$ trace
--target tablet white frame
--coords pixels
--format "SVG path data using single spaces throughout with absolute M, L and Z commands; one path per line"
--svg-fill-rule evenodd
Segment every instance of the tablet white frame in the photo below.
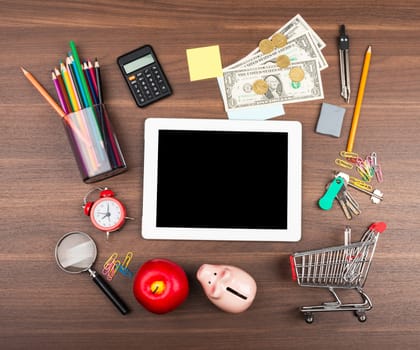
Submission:
M 297 121 L 258 121 L 214 119 L 148 118 L 145 122 L 144 143 L 143 209 L 141 234 L 146 239 L 200 240 L 245 241 L 274 241 L 295 242 L 301 240 L 302 194 L 302 124 Z M 287 193 L 288 205 L 287 229 L 268 229 L 188 228 L 156 227 L 157 183 L 158 150 L 159 130 L 196 130 L 278 132 L 288 133 L 288 189 Z

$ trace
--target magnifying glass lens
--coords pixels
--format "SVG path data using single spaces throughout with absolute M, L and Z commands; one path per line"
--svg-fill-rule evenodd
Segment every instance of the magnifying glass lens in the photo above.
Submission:
M 88 270 L 92 265 L 96 258 L 97 252 L 95 243 L 89 236 L 81 232 L 73 232 L 64 236 L 57 245 L 56 250 L 56 257 L 58 265 L 65 271 L 71 273 L 79 273 Z

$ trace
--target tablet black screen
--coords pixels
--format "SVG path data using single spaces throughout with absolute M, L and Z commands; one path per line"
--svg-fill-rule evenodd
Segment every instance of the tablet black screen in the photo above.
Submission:
M 227 228 L 270 229 L 287 229 L 288 145 L 288 136 L 287 132 L 206 131 L 160 130 L 158 146 L 157 216 L 157 227 Z

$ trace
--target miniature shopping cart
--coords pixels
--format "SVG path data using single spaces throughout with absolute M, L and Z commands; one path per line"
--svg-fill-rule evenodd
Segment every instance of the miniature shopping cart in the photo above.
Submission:
M 293 279 L 297 281 L 300 286 L 309 287 L 313 287 L 328 288 L 334 297 L 336 301 L 326 302 L 317 306 L 304 306 L 300 308 L 306 322 L 312 324 L 315 312 L 348 311 L 352 311 L 361 323 L 366 321 L 366 312 L 372 308 L 372 302 L 362 289 L 365 283 L 379 236 L 386 228 L 385 222 L 376 222 L 369 227 L 359 242 L 355 243 L 351 243 L 351 229 L 347 225 L 345 232 L 344 245 L 340 246 L 297 253 L 293 254 L 290 258 Z M 357 291 L 362 298 L 362 302 L 356 303 L 342 303 L 334 289 L 353 289 Z

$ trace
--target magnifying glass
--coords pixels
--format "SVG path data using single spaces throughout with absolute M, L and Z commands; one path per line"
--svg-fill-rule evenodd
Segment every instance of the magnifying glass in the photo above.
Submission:
M 88 271 L 94 282 L 111 301 L 120 312 L 124 315 L 128 313 L 129 311 L 126 305 L 118 295 L 92 267 L 97 255 L 97 250 L 96 245 L 92 238 L 87 234 L 82 232 L 75 231 L 65 234 L 58 242 L 55 249 L 55 256 L 58 266 L 64 271 L 68 273 L 74 274 Z

